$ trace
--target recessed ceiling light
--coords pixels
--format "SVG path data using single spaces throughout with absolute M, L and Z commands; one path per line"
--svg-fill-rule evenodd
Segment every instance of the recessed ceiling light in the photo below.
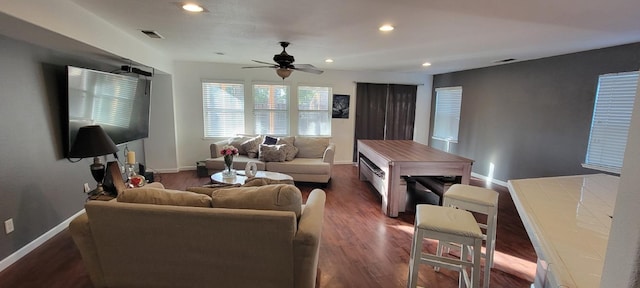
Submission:
M 379 29 L 380 31 L 387 32 L 394 30 L 394 27 L 388 24 L 386 24 L 379 27 Z
M 204 10 L 204 8 L 203 7 L 196 4 L 191 3 L 187 3 L 187 4 L 182 5 L 182 8 L 187 11 L 192 12 L 203 12 Z
M 326 59 L 325 62 L 328 63 L 333 63 L 334 61 L 335 60 L 328 58 L 330 59 Z
M 421 65 L 425 67 L 431 66 L 431 63 L 427 62 L 426 62 Z

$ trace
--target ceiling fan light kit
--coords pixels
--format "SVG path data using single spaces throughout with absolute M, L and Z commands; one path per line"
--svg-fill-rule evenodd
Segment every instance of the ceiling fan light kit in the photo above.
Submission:
M 293 71 L 285 68 L 277 68 L 276 71 L 277 75 L 283 79 L 283 80 L 291 75 L 292 72 Z
M 314 66 L 310 64 L 292 64 L 295 62 L 295 58 L 287 53 L 286 50 L 290 43 L 284 41 L 279 43 L 283 49 L 280 54 L 275 54 L 273 58 L 274 63 L 265 62 L 256 60 L 251 60 L 257 63 L 269 65 L 267 66 L 259 66 L 241 67 L 244 68 L 276 68 L 276 74 L 284 80 L 285 78 L 289 77 L 294 70 L 298 70 L 303 72 L 307 72 L 317 74 L 321 74 L 324 72 L 318 69 Z

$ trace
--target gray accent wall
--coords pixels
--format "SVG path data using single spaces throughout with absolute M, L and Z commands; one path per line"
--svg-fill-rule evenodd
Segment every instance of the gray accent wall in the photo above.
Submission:
M 64 221 L 82 209 L 86 198 L 82 188 L 84 183 L 89 183 L 92 188 L 96 186 L 89 170 L 92 159 L 84 159 L 77 163 L 71 163 L 64 157 L 59 99 L 64 93 L 66 79 L 65 65 L 72 65 L 106 71 L 111 71 L 115 68 L 84 56 L 59 52 L 19 41 L 0 35 L 0 223 L 12 217 L 16 231 L 8 235 L 4 233 L 4 226 L 0 224 L 0 260 L 4 259 Z M 144 162 L 142 139 L 129 143 L 129 149 L 140 152 L 135 154 L 138 161 Z M 121 150 L 119 159 L 124 159 L 122 153 L 123 146 L 118 146 Z
M 486 176 L 490 175 L 490 164 L 494 166 L 493 179 L 503 181 L 524 178 L 599 173 L 599 171 L 582 168 L 588 143 L 593 108 L 599 75 L 604 74 L 638 70 L 640 66 L 640 43 L 631 44 L 491 67 L 443 74 L 434 76 L 432 107 L 435 106 L 435 87 L 463 86 L 459 139 L 458 144 L 451 144 L 450 152 L 474 159 L 473 172 Z M 430 139 L 430 145 L 444 150 L 444 142 Z M 431 124 L 434 115 L 432 108 Z

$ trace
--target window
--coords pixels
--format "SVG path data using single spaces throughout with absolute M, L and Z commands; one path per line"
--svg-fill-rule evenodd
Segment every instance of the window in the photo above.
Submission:
M 289 135 L 289 87 L 285 85 L 253 85 L 254 104 L 255 130 L 255 134 L 278 135 Z
M 204 137 L 227 137 L 244 133 L 244 85 L 236 83 L 226 83 L 202 82 L 204 126 Z
M 321 87 L 299 86 L 298 89 L 298 135 L 311 136 L 327 136 L 331 134 L 331 116 L 329 108 L 329 100 L 332 90 L 330 87 Z
M 436 88 L 436 99 L 434 123 L 434 130 L 432 138 L 435 139 L 450 142 L 457 143 L 458 139 L 459 124 L 462 93 L 462 87 L 447 87 L 445 88 Z
M 621 73 L 600 75 L 597 90 L 586 158 L 584 167 L 599 170 L 616 173 L 620 173 L 622 167 L 624 155 L 638 81 L 639 76 L 638 72 Z

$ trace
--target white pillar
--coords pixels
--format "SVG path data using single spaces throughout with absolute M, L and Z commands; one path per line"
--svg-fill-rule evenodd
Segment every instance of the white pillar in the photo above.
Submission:
M 611 228 L 600 287 L 639 287 L 640 251 L 640 208 L 640 163 L 640 95 L 640 88 L 636 95 L 625 155 Z

